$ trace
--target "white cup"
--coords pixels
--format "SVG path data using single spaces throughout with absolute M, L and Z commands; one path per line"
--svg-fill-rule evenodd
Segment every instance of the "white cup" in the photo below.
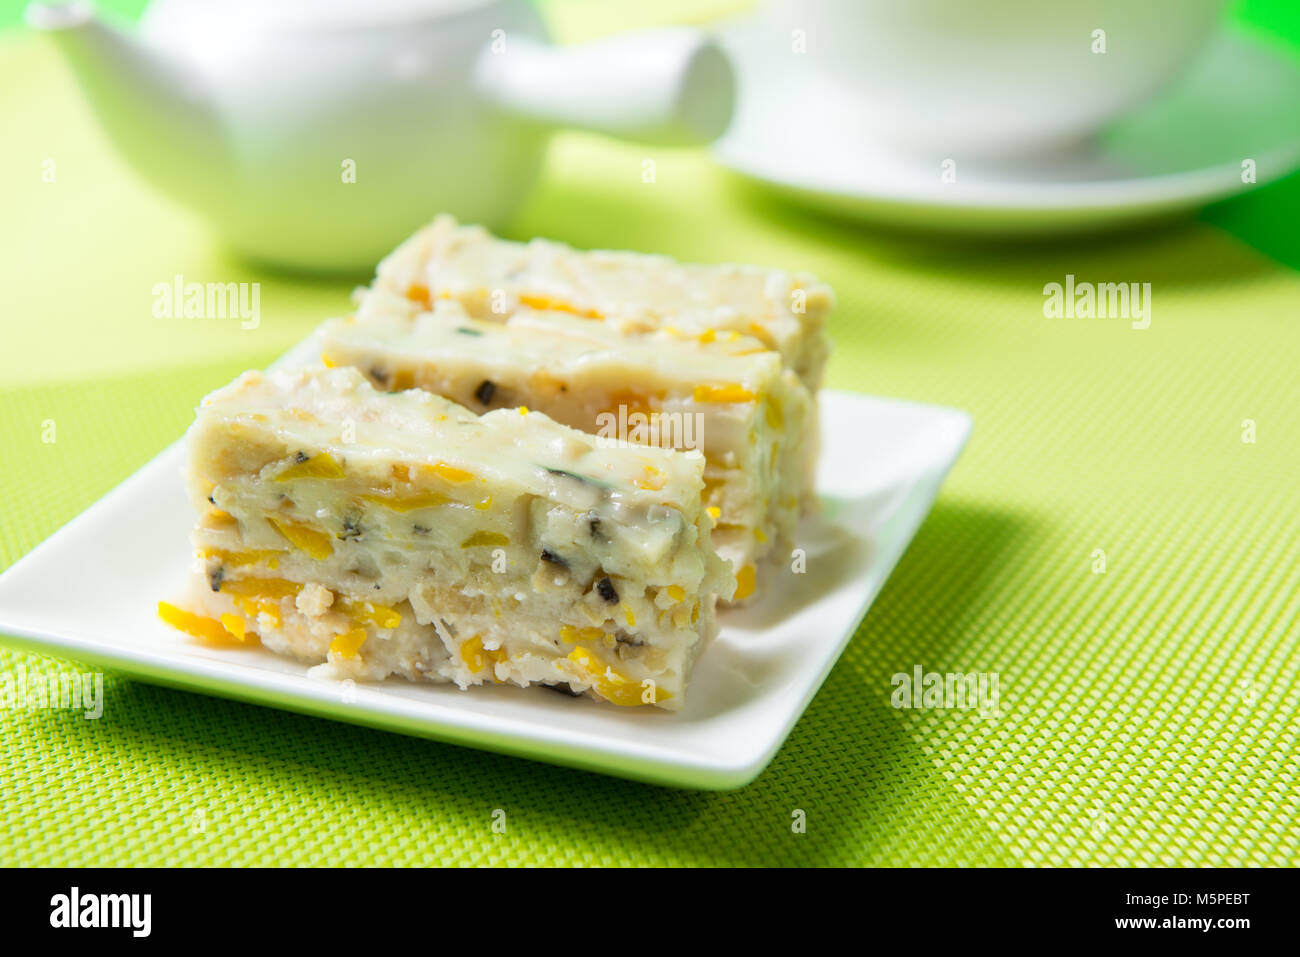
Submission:
M 788 31 L 796 53 L 803 44 L 801 67 L 819 95 L 836 101 L 834 113 L 876 141 L 913 151 L 995 155 L 1047 151 L 1075 144 L 1157 91 L 1198 53 L 1217 24 L 1224 0 L 827 0 L 769 0 L 764 16 L 767 30 Z

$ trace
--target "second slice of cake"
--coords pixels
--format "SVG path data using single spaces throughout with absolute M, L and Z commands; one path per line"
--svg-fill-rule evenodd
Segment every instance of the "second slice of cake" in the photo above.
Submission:
M 670 326 L 694 335 L 736 334 L 751 336 L 777 352 L 813 395 L 819 389 L 830 347 L 825 324 L 835 301 L 831 288 L 810 274 L 747 265 L 683 263 L 668 257 L 627 251 L 583 250 L 540 238 L 524 243 L 500 239 L 478 226 L 460 224 L 448 216 L 442 216 L 416 233 L 379 264 L 373 285 L 362 296 L 385 293 L 404 297 L 422 309 L 443 298 L 458 301 L 474 316 L 497 322 L 527 307 L 603 321 L 629 334 Z
M 201 516 L 193 537 L 204 575 L 186 611 L 168 610 L 169 621 L 193 631 L 219 626 L 238 636 L 256 632 L 265 646 L 310 662 L 327 662 L 332 676 L 378 679 L 394 673 L 415 680 L 562 685 L 620 704 L 679 708 L 693 660 L 714 631 L 714 596 L 731 596 L 735 579 L 711 546 L 710 521 L 702 502 L 704 457 L 654 448 L 610 448 L 537 412 L 505 408 L 481 416 L 429 392 L 378 393 L 354 368 L 247 374 L 205 399 L 189 435 L 189 490 Z

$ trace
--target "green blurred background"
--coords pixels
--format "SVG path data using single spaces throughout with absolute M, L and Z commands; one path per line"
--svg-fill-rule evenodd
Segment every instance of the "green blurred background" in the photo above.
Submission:
M 816 271 L 838 290 L 830 386 L 957 406 L 973 412 L 976 432 L 930 517 L 815 701 L 769 769 L 745 790 L 715 795 L 651 787 L 109 678 L 102 720 L 52 711 L 0 710 L 0 863 L 1077 864 L 1300 864 L 1297 655 L 1300 608 L 1300 419 L 1300 176 L 1216 206 L 1185 223 L 1102 238 L 1024 244 L 922 242 L 817 217 L 739 184 L 698 150 L 657 152 L 658 187 L 639 184 L 644 149 L 569 133 L 554 140 L 543 179 L 511 233 L 662 252 L 698 261 L 741 260 Z M 59 59 L 19 24 L 21 4 L 0 6 L 0 208 L 5 212 L 0 274 L 7 293 L 0 354 L 0 567 L 10 564 L 184 431 L 198 398 L 245 368 L 264 365 L 326 317 L 346 310 L 350 284 L 264 276 L 214 247 L 201 224 L 139 183 L 113 155 Z M 152 318 L 151 285 L 176 273 L 262 282 L 262 326 L 256 331 Z M 898 712 L 889 707 L 890 675 L 921 663 L 927 670 L 1000 672 L 1003 715 L 992 722 L 964 712 Z M 1064 276 L 1153 283 L 1153 326 L 1135 333 L 1124 323 L 1044 320 L 1041 287 Z M 746 4 L 556 0 L 541 4 L 562 41 L 656 23 L 709 20 Z M 1229 17 L 1271 43 L 1300 52 L 1300 8 L 1282 0 L 1237 4 Z M 76 666 L 0 650 L 2 665 L 48 672 Z M 38 184 L 43 158 L 59 157 L 57 189 Z M 492 833 L 492 809 L 508 810 L 509 833 Z M 808 833 L 791 834 L 791 809 L 807 811 Z M 130 19 L 143 2 L 101 3 Z M 58 442 L 39 441 L 44 420 L 58 421 Z M 1244 419 L 1257 423 L 1257 443 L 1240 441 Z M 1091 572 L 1097 548 L 1107 552 L 1106 574 Z

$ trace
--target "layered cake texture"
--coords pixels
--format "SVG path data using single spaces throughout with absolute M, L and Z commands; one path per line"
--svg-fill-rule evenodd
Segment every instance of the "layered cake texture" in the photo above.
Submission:
M 469 685 L 497 683 L 562 685 L 618 704 L 679 706 L 692 662 L 715 629 L 714 602 L 734 591 L 734 578 L 711 546 L 711 521 L 703 504 L 703 455 L 646 447 L 601 447 L 593 437 L 526 409 L 501 409 L 480 416 L 429 392 L 378 393 L 356 370 L 345 368 L 246 374 L 204 400 L 188 436 L 188 489 L 200 516 L 193 535 L 202 578 L 183 611 L 242 638 L 255 633 L 265 647 L 326 667 L 330 676 L 375 680 L 391 675 Z M 194 623 L 164 609 L 183 627 Z

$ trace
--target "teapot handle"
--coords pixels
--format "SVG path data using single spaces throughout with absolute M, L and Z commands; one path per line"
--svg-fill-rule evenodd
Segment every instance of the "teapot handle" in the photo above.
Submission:
M 730 122 L 735 98 L 734 74 L 729 58 L 716 43 L 700 30 L 682 27 L 633 32 L 574 46 L 554 46 L 532 37 L 508 37 L 483 51 L 476 64 L 475 83 L 487 100 L 509 113 L 551 126 L 579 128 L 655 145 L 671 146 L 705 144 L 719 137 Z

